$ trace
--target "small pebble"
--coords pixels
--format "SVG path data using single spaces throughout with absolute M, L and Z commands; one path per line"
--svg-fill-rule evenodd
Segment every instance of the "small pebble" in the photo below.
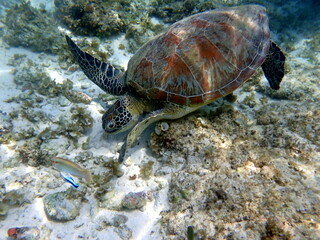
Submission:
M 118 214 L 116 215 L 112 218 L 113 223 L 112 225 L 116 227 L 118 227 L 123 224 L 124 224 L 128 221 L 128 217 L 124 215 Z
M 123 208 L 132 209 L 140 209 L 145 206 L 148 199 L 151 200 L 152 198 L 152 193 L 143 191 L 139 192 L 131 192 L 126 195 L 122 201 L 122 204 Z

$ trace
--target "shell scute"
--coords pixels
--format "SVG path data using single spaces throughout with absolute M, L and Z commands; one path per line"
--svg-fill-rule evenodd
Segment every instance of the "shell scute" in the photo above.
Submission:
M 129 62 L 128 69 L 127 81 L 141 96 L 151 99 L 189 105 L 207 103 L 230 93 L 239 87 L 245 81 L 254 74 L 255 70 L 263 63 L 269 50 L 270 42 L 270 35 L 265 8 L 257 5 L 247 5 L 238 7 L 215 10 L 198 14 L 182 20 L 172 25 L 168 31 L 156 37 L 141 47 Z

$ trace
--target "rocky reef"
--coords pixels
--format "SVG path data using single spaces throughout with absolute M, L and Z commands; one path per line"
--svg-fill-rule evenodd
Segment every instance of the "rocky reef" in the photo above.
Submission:
M 310 219 L 319 222 L 319 202 L 317 186 L 317 182 L 314 178 L 319 168 L 319 139 L 315 136 L 320 127 L 318 122 L 320 117 L 316 105 L 311 105 L 309 109 L 297 104 L 288 107 L 272 103 L 261 107 L 254 119 L 235 109 L 228 102 L 207 114 L 200 112 L 193 116 L 170 123 L 170 129 L 160 134 L 153 133 L 151 139 L 150 146 L 160 157 L 163 167 L 157 170 L 157 174 L 165 174 L 167 169 L 177 169 L 171 173 L 171 181 L 169 191 L 170 210 L 163 212 L 163 232 L 170 239 L 178 239 L 186 235 L 188 226 L 193 226 L 196 236 L 202 239 L 212 238 L 221 239 L 231 236 L 237 237 L 244 236 L 249 239 L 268 238 L 298 239 L 304 236 L 311 236 L 315 226 Z M 281 108 L 281 118 L 271 110 Z M 269 224 L 277 230 L 270 235 Z M 296 114 L 295 120 L 292 120 L 292 114 Z M 307 139 L 306 135 L 311 134 Z
M 89 36 L 108 37 L 124 33 L 128 42 L 127 47 L 129 52 L 134 52 L 145 42 L 151 37 L 160 32 L 164 28 L 157 24 L 153 24 L 149 16 L 149 10 L 143 1 L 128 1 L 124 0 L 118 1 L 74 1 L 71 0 L 67 1 L 55 1 L 56 10 L 55 14 L 57 18 L 76 34 Z M 121 48 L 125 48 L 125 44 L 121 44 Z
M 26 1 L 22 1 L 22 3 L 13 5 L 11 8 L 7 10 L 3 23 L 6 25 L 4 33 L 3 38 L 10 46 L 18 47 L 19 46 L 26 47 L 38 52 L 57 53 L 61 43 L 62 37 L 56 27 L 56 24 L 52 17 L 44 9 L 40 10 L 31 6 L 30 2 Z
M 139 16 L 141 8 L 139 6 L 139 2 L 135 3 L 131 3 L 131 1 L 92 1 L 74 1 L 70 0 L 66 1 L 55 0 L 56 11 L 56 15 L 63 23 L 67 25 L 69 29 L 73 30 L 76 34 L 96 36 L 102 37 L 105 36 L 111 36 L 115 34 L 123 33 L 127 30 L 131 23 L 130 20 L 134 19 L 138 22 L 141 16 Z M 128 18 L 128 12 L 131 12 L 130 18 Z

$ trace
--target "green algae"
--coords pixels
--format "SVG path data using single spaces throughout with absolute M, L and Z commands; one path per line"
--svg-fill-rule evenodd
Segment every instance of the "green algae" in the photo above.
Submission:
M 0 135 L 0 144 L 9 144 L 11 142 L 16 140 L 15 134 L 11 133 L 5 133 L 1 132 Z
M 65 2 L 55 1 L 55 4 L 57 8 L 56 15 L 62 21 L 71 29 L 78 34 L 84 35 L 105 36 L 109 36 L 124 31 L 127 24 L 125 20 L 120 18 L 116 11 L 107 7 L 106 4 L 102 4 L 102 2 L 97 3 L 87 3 L 87 1 L 80 1 L 76 2 L 70 1 L 65 4 Z
M 0 202 L 0 220 L 4 220 L 6 217 L 9 210 L 9 206 L 7 204 L 3 203 Z
M 75 106 L 70 109 L 71 115 L 71 120 L 79 125 L 83 129 L 92 127 L 93 123 L 93 118 L 92 118 L 90 113 L 86 108 L 78 106 Z
M 14 66 L 15 64 L 14 77 L 14 81 L 20 88 L 24 90 L 28 90 L 30 92 L 27 94 L 23 94 L 23 93 L 18 96 L 19 100 L 15 100 L 19 102 L 27 99 L 24 96 L 26 96 L 31 101 L 33 90 L 44 96 L 47 96 L 52 98 L 57 96 L 63 88 L 50 78 L 49 74 L 44 70 L 44 65 L 36 63 L 30 59 L 23 56 L 18 57 L 14 56 L 11 61 Z M 35 101 L 37 102 L 41 102 L 41 98 L 36 98 Z
M 133 53 L 147 41 L 154 36 L 164 30 L 163 24 L 153 24 L 149 16 L 149 8 L 144 2 L 138 1 L 113 1 L 112 3 L 109 1 L 95 1 L 89 3 L 83 0 L 79 1 L 69 1 L 65 2 L 55 1 L 56 9 L 55 16 L 77 35 L 94 36 L 102 38 L 123 34 L 124 34 L 127 41 L 127 51 Z M 99 44 L 101 42 L 94 40 L 89 44 L 85 44 L 86 48 L 83 49 L 94 56 L 99 56 L 102 61 L 106 61 L 109 56 L 113 54 L 114 49 L 108 49 L 108 51 L 102 51 L 98 50 Z M 124 49 L 126 45 L 122 44 L 118 49 Z M 62 62 L 63 68 L 67 67 Z M 61 60 L 66 59 L 62 55 Z M 82 47 L 81 42 L 78 46 Z
M 48 13 L 43 10 L 39 10 L 31 6 L 30 2 L 22 1 L 22 3 L 18 5 L 18 4 L 15 5 L 7 11 L 4 23 L 6 27 L 5 32 L 3 38 L 9 45 L 15 47 L 22 46 L 30 49 L 33 51 L 39 52 L 56 53 L 59 48 L 62 37 L 56 27 L 55 23 Z
M 53 127 L 49 126 L 41 130 L 31 127 L 21 128 L 14 134 L 7 134 L 1 137 L 1 142 L 8 143 L 12 141 L 27 140 L 27 143 L 17 148 L 18 158 L 21 161 L 31 166 L 47 165 L 48 152 L 41 147 L 43 142 L 48 141 L 62 135 L 67 137 L 74 141 L 75 146 L 78 138 L 84 133 L 85 129 L 91 127 L 93 123 L 93 119 L 90 114 L 83 106 L 74 105 L 70 110 L 69 119 L 58 118 L 58 120 L 51 116 L 41 109 L 44 104 L 50 102 L 50 98 L 58 102 L 62 95 L 67 97 L 71 103 L 89 104 L 92 100 L 87 95 L 73 90 L 73 83 L 68 79 L 61 83 L 57 83 L 47 74 L 45 64 L 39 64 L 35 62 L 23 55 L 14 55 L 10 62 L 11 65 L 15 65 L 14 77 L 14 81 L 22 91 L 19 95 L 9 98 L 6 102 L 13 102 L 19 104 L 19 108 L 9 114 L 10 118 L 18 120 L 25 119 L 31 123 L 35 124 L 42 123 L 46 124 L 51 122 L 55 123 Z M 49 147 L 51 152 L 53 147 Z
M 15 140 L 15 136 L 13 132 L 12 133 L 13 127 L 12 121 L 9 114 L 5 113 L 0 110 L 0 144 L 7 144 L 11 141 Z
M 284 230 L 284 224 L 280 222 L 282 221 L 279 219 L 273 218 L 269 218 L 267 221 L 265 228 L 265 233 L 263 234 L 261 239 L 264 240 L 281 239 L 285 240 L 289 240 L 293 239 L 293 236 L 288 232 Z
M 62 83 L 56 83 L 47 73 L 43 64 L 39 64 L 22 55 L 15 55 L 11 60 L 11 64 L 16 64 L 16 68 L 14 72 L 14 82 L 24 91 L 18 95 L 7 100 L 7 102 L 12 102 L 19 103 L 20 108 L 10 113 L 10 118 L 15 119 L 22 118 L 27 120 L 32 123 L 44 122 L 46 123 L 52 121 L 53 118 L 40 109 L 49 100 L 44 98 L 58 99 L 56 100 L 61 104 L 65 106 L 71 103 L 89 104 L 91 102 L 91 98 L 87 95 L 81 92 L 73 90 L 73 84 L 71 80 L 67 79 Z M 19 140 L 34 137 L 38 139 L 47 140 L 51 138 L 54 138 L 59 135 L 64 135 L 74 140 L 82 134 L 86 128 L 90 128 L 93 123 L 93 119 L 87 110 L 79 105 L 74 105 L 71 109 L 70 119 L 61 118 L 53 123 L 60 125 L 54 130 L 48 127 L 39 133 L 34 131 L 31 133 L 21 129 L 16 138 Z M 60 100 L 62 96 L 65 97 L 65 101 Z
M 70 102 L 77 103 L 90 104 L 92 100 L 89 96 L 82 92 L 78 91 L 70 90 L 66 90 L 68 91 L 63 91 L 62 93 Z
M 140 167 L 140 176 L 144 179 L 149 179 L 151 176 L 153 172 L 153 167 L 154 163 L 153 161 L 149 161 L 145 163 Z
M 81 146 L 82 150 L 86 150 L 90 149 L 90 137 L 87 137 L 86 141 L 83 142 Z
M 19 161 L 33 167 L 42 166 L 48 166 L 49 164 L 49 160 L 48 158 L 50 157 L 48 152 L 40 148 L 42 143 L 40 140 L 35 140 L 31 139 L 27 141 L 26 142 L 26 143 L 16 149 L 17 153 L 17 157 Z
M 203 3 L 201 3 L 194 1 L 190 0 L 186 1 L 174 1 L 162 0 L 160 1 L 151 1 L 150 6 L 151 4 L 151 9 L 150 14 L 151 16 L 155 16 L 161 18 L 164 22 L 168 23 L 172 23 L 177 21 L 180 20 L 186 16 L 190 15 L 195 12 L 194 11 L 196 7 L 196 4 L 200 9 Z M 206 6 L 207 10 L 213 9 L 215 5 L 206 3 Z
M 55 15 L 65 24 L 77 34 L 84 35 L 105 37 L 125 32 L 127 30 L 131 23 L 137 23 L 144 17 L 140 15 L 144 10 L 138 2 L 124 1 L 102 1 L 100 0 L 88 3 L 87 1 L 82 0 L 80 1 L 67 1 L 63 2 L 59 1 L 55 1 L 56 9 Z
M 250 107 L 251 108 L 252 108 L 256 105 L 255 94 L 254 92 L 251 92 L 251 94 L 245 97 L 244 101 L 243 99 L 243 104 L 244 104 Z
M 141 46 L 152 38 L 156 35 L 164 31 L 165 27 L 161 24 L 153 24 L 149 18 L 147 18 L 138 24 L 134 24 L 130 26 L 126 32 L 125 37 L 126 38 L 128 42 L 128 46 L 127 50 L 131 53 L 135 53 Z

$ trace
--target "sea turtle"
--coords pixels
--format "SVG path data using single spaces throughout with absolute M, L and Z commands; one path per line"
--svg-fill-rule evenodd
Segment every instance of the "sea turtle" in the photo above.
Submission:
M 167 31 L 155 37 L 143 45 L 129 61 L 127 71 L 123 72 L 110 65 L 99 60 L 84 52 L 66 35 L 66 39 L 74 57 L 87 77 L 102 89 L 108 93 L 122 96 L 107 111 L 102 118 L 102 125 L 104 130 L 109 133 L 120 132 L 132 128 L 120 153 L 120 161 L 124 156 L 125 150 L 132 145 L 147 126 L 156 121 L 166 119 L 177 119 L 199 108 L 233 92 L 254 74 L 257 68 L 261 66 L 271 88 L 277 90 L 284 75 L 284 69 L 285 57 L 278 46 L 270 40 L 270 32 L 265 7 L 257 5 L 244 5 L 242 6 L 218 9 L 197 14 L 178 21 L 169 27 Z

